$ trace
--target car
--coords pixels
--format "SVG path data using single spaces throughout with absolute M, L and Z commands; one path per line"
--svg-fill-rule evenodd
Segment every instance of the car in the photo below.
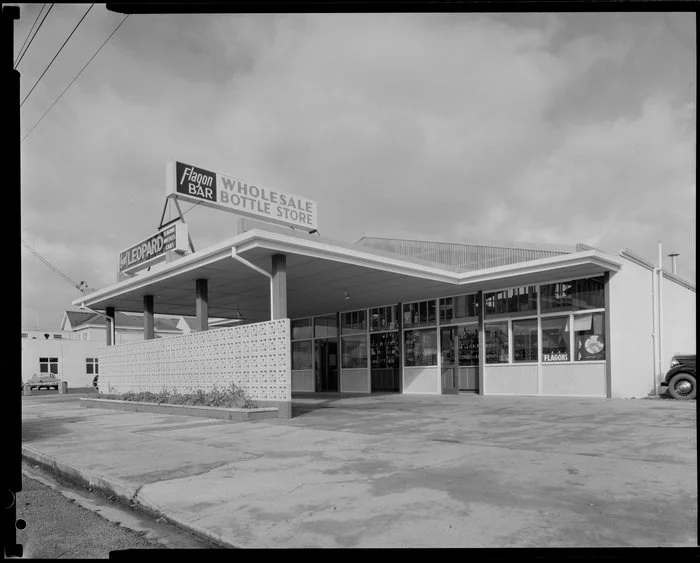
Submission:
M 683 400 L 691 400 L 696 398 L 696 354 L 674 354 L 670 363 L 670 368 L 667 372 L 663 381 L 660 383 L 661 387 L 666 387 L 669 393 L 674 399 Z
M 58 390 L 61 380 L 51 373 L 42 373 L 40 374 L 34 374 L 25 384 L 31 389 L 40 389 L 44 388 L 49 389 L 54 389 Z

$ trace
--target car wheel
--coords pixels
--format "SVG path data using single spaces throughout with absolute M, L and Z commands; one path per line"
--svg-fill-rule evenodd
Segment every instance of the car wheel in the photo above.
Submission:
M 696 381 L 695 377 L 687 373 L 682 373 L 682 372 L 673 376 L 669 382 L 668 389 L 669 393 L 674 399 L 681 400 L 691 400 L 696 398 Z

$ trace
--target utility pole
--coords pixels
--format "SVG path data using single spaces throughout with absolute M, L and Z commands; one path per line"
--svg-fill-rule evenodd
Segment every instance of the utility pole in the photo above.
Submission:
M 5 171 L 3 195 L 7 202 L 7 208 L 19 212 L 21 207 L 20 98 L 20 73 L 14 69 L 14 21 L 20 18 L 19 6 L 2 6 L 0 40 L 0 73 L 2 77 L 3 105 L 2 112 L 2 145 L 4 149 L 3 167 Z M 22 546 L 17 544 L 16 526 L 22 524 L 16 521 L 16 494 L 22 490 L 21 453 L 21 394 L 17 392 L 15 384 L 9 383 L 13 392 L 3 393 L 4 411 L 10 416 L 6 418 L 4 445 L 5 456 L 2 471 L 3 512 L 2 526 L 4 558 L 21 557 L 23 553 Z M 9 317 L 21 319 L 21 254 L 15 248 L 5 266 L 10 274 L 6 280 L 6 294 L 9 298 L 6 304 L 16 312 Z M 10 381 L 21 374 L 21 346 L 15 345 L 17 324 L 11 322 L 4 325 L 4 341 L 8 343 L 6 367 Z M 17 234 L 13 231 L 10 236 Z

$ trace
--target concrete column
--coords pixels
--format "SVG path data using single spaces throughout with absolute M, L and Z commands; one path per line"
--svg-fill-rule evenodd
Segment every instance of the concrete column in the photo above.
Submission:
M 484 316 L 484 301 L 483 292 L 479 291 L 477 294 L 477 300 L 478 308 L 477 312 L 478 316 L 478 334 L 479 356 L 478 383 L 478 394 L 484 396 L 484 390 L 485 354 L 485 339 Z
M 196 330 L 201 331 L 208 331 L 208 279 L 196 279 Z
M 604 321 L 605 337 L 604 342 L 606 347 L 605 351 L 606 357 L 606 398 L 612 398 L 612 365 L 611 348 L 610 346 L 611 340 L 610 293 L 610 272 L 604 272 L 604 296 L 605 314 Z M 658 387 L 655 380 L 655 386 L 654 393 L 658 395 Z
M 271 302 L 272 311 L 271 312 L 271 320 L 283 319 L 287 317 L 287 298 L 286 275 L 286 256 L 281 254 L 276 254 L 272 256 L 272 265 Z
M 154 331 L 154 299 L 153 295 L 144 295 L 143 301 L 144 315 L 144 340 L 150 340 L 155 338 Z
M 106 345 L 109 346 L 116 344 L 115 339 L 115 311 L 114 307 L 106 307 L 106 314 L 107 318 L 106 327 Z

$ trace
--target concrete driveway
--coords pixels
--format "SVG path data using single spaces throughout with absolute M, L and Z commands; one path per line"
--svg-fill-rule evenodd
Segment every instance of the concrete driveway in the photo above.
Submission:
M 336 395 L 297 396 L 294 400 L 294 418 L 239 423 L 174 416 L 80 408 L 76 402 L 28 397 L 23 398 L 25 454 L 61 461 L 59 465 L 118 484 L 137 501 L 206 536 L 240 547 L 544 547 L 697 546 L 696 401 L 483 397 L 465 394 L 457 396 L 376 395 L 347 398 Z

